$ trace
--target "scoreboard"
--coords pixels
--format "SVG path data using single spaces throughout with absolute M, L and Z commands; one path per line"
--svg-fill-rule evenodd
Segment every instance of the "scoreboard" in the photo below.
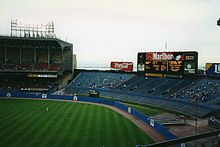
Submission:
M 206 68 L 205 66 L 206 70 L 206 76 L 211 77 L 215 77 L 220 78 L 220 63 L 206 63 Z
M 198 53 L 196 52 L 142 52 L 138 54 L 137 72 L 144 73 L 146 77 L 147 76 L 173 77 L 177 78 L 190 77 L 196 77 L 197 73 L 198 63 Z

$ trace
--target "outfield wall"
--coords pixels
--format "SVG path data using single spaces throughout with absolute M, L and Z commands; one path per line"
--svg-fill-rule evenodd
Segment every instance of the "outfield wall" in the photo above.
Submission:
M 156 130 L 157 132 L 163 136 L 168 140 L 176 139 L 178 137 L 171 132 L 163 126 L 160 124 L 156 122 L 151 118 L 140 112 L 132 108 L 121 103 L 116 101 L 99 98 L 90 97 L 82 96 L 78 96 L 60 95 L 40 94 L 27 94 L 12 92 L 0 92 L 0 97 L 7 97 L 26 98 L 31 98 L 50 99 L 68 100 L 79 101 L 83 101 L 88 102 L 99 103 L 113 106 L 118 108 L 122 110 L 127 112 L 133 116 L 141 120 L 146 124 L 150 126 Z M 180 146 L 179 144 L 178 146 Z

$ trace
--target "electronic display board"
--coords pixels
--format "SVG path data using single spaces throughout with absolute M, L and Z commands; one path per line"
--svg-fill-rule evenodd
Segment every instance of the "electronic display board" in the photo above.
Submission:
M 206 76 L 211 77 L 218 77 L 219 79 L 220 75 L 220 63 L 206 63 L 206 67 L 205 65 L 206 71 Z
M 143 53 L 138 53 L 138 60 L 137 67 L 138 67 L 137 71 L 140 72 L 144 72 L 146 76 L 158 76 L 175 77 L 179 78 L 186 77 L 195 77 L 197 73 L 198 59 L 198 53 L 196 52 L 147 52 Z

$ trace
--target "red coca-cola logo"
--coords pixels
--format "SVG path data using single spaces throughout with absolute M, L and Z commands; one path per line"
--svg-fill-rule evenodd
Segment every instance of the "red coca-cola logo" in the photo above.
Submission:
M 131 62 L 111 62 L 111 68 L 123 71 L 129 71 L 129 72 L 133 70 L 133 63 Z

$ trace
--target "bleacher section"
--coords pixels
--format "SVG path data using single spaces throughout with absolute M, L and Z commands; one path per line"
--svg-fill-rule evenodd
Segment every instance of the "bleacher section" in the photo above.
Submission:
M 111 89 L 115 87 L 116 87 L 122 83 L 123 83 L 128 80 L 134 76 L 133 74 L 127 74 L 113 73 L 97 71 L 93 71 L 95 72 L 83 72 L 79 74 L 81 75 L 77 77 L 74 81 L 71 86 L 75 86 L 87 88 L 94 88 L 107 89 Z
M 198 106 L 197 116 L 202 117 L 209 115 L 211 113 L 215 113 L 220 108 L 216 104 L 217 102 L 219 103 L 220 101 L 214 101 L 214 100 L 219 98 L 220 92 L 219 88 L 220 81 L 218 80 L 204 79 L 196 81 L 192 79 L 178 79 L 164 78 L 146 77 L 132 73 L 119 73 L 104 71 L 82 71 L 69 85 L 66 89 L 66 92 L 73 94 L 75 93 L 80 94 L 89 94 L 90 90 L 95 90 L 99 92 L 102 97 L 106 97 L 113 98 L 120 101 L 129 101 L 144 104 L 148 104 L 152 105 L 166 108 L 181 112 L 187 114 L 192 115 L 196 115 L 195 107 Z M 199 94 L 204 96 L 203 92 L 204 93 L 212 91 L 212 94 L 207 97 L 202 99 L 202 101 L 197 99 L 198 100 L 198 104 L 190 99 L 194 90 L 195 95 L 198 91 L 200 87 Z M 187 91 L 192 91 L 189 95 Z M 182 93 L 183 97 L 179 97 Z
M 120 89 L 120 91 L 126 91 L 132 93 L 136 93 L 149 96 L 167 96 L 191 84 L 194 81 L 191 79 L 175 79 L 161 78 L 145 77 L 138 75 L 135 76 L 135 77 L 125 82 L 119 86 L 112 89 L 116 90 Z
M 199 103 L 204 102 L 215 103 L 216 99 L 220 98 L 220 80 L 208 79 L 201 79 L 194 83 L 189 87 L 178 92 L 172 95 L 172 97 L 182 99 L 186 99 L 190 101 L 194 101 L 196 99 Z

